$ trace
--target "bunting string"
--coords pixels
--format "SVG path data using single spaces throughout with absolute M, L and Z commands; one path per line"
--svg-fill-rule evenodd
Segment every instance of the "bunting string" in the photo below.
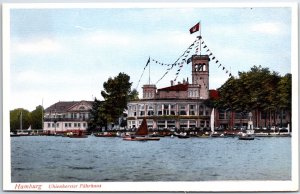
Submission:
M 228 74 L 229 72 L 229 77 L 233 77 L 230 71 L 222 64 L 220 62 L 212 52 L 201 36 L 198 36 L 194 41 L 183 53 L 183 54 L 178 57 L 175 62 L 171 64 L 169 63 L 164 63 L 157 60 L 149 57 L 149 58 L 143 70 L 142 75 L 141 75 L 136 88 L 138 88 L 140 82 L 146 68 L 151 63 L 153 63 L 158 64 L 162 66 L 166 66 L 167 68 L 165 72 L 156 83 L 156 84 L 160 81 L 176 66 L 178 66 L 178 68 L 175 74 L 175 78 L 174 81 L 176 81 L 184 65 L 184 64 L 188 64 L 192 62 L 192 56 L 189 56 L 194 52 L 190 52 L 195 49 L 195 54 L 199 53 L 199 52 L 202 47 L 203 51 L 207 50 L 206 51 L 206 53 L 209 57 L 212 62 L 213 60 L 215 64 L 219 64 L 218 67 L 219 68 L 224 71 L 224 73 Z M 209 87 L 202 81 L 203 86 L 207 88 Z
M 207 56 L 208 54 L 211 60 L 212 61 L 213 61 L 217 64 L 219 64 L 218 68 L 220 68 L 221 66 L 221 68 L 227 75 L 229 72 L 229 77 L 233 77 L 232 76 L 231 72 L 227 69 L 226 68 L 224 65 L 222 65 L 216 57 L 211 51 L 208 47 L 206 43 L 205 43 L 203 39 L 202 40 L 201 44 L 203 44 L 203 48 L 206 49 Z
M 197 46 L 197 44 L 196 44 L 199 39 L 196 39 L 183 53 L 182 55 L 178 57 L 176 61 L 172 64 L 170 68 L 168 68 L 166 72 L 163 75 L 156 83 L 156 84 L 164 78 L 173 68 L 173 67 L 178 66 L 179 66 L 179 69 L 177 71 L 175 80 L 176 82 L 176 79 L 183 66 L 184 63 L 188 61 L 187 58 L 191 52 L 190 52 L 193 48 Z M 179 61 L 181 60 L 181 62 L 177 62 Z

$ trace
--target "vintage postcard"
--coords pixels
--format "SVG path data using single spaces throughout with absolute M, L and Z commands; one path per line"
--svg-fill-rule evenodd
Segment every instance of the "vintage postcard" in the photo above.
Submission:
M 297 3 L 223 4 L 185 3 L 115 3 L 71 4 L 3 4 L 3 148 L 4 157 L 3 164 L 4 175 L 3 186 L 4 191 L 91 191 L 112 192 L 157 191 L 192 192 L 297 191 L 299 185 L 298 162 L 298 25 Z

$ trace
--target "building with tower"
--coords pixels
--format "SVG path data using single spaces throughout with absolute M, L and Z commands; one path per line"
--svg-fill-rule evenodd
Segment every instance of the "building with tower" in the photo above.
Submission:
M 171 128 L 183 129 L 188 128 L 210 128 L 210 115 L 211 111 L 209 107 L 206 106 L 204 102 L 209 98 L 209 63 L 210 59 L 208 55 L 193 55 L 191 58 L 192 66 L 192 79 L 191 84 L 188 78 L 176 84 L 172 80 L 169 87 L 157 89 L 156 85 L 149 84 L 143 86 L 143 98 L 135 101 L 130 101 L 128 104 L 128 112 L 127 123 L 129 128 L 139 127 L 143 119 L 146 118 L 147 120 L 148 127 L 156 129 Z

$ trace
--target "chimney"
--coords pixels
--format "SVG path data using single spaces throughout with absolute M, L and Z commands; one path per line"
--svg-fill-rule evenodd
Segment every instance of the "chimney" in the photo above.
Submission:
M 171 85 L 172 87 L 174 83 L 172 79 L 171 81 Z
M 183 84 L 185 84 L 185 79 L 183 77 Z
M 187 76 L 187 84 L 189 84 L 189 80 Z

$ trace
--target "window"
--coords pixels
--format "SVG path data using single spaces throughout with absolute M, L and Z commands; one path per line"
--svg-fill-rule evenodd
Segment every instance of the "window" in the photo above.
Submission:
M 223 112 L 219 112 L 219 119 L 225 119 L 225 113 Z
M 180 113 L 179 111 L 180 115 L 186 115 L 186 111 L 180 111 Z
M 86 123 L 83 123 L 83 127 L 85 128 L 86 127 Z
M 69 123 L 69 127 L 71 127 L 71 123 Z
M 56 127 L 55 126 L 53 122 L 52 124 L 52 128 Z
M 189 115 L 195 115 L 195 111 L 189 111 Z
M 51 123 L 48 123 L 48 128 L 52 127 L 51 126 Z
M 81 127 L 81 123 L 78 123 L 78 127 L 80 128 Z
M 65 123 L 65 128 L 69 127 L 68 126 L 68 123 Z
M 59 127 L 59 123 L 56 123 L 56 126 Z
M 149 112 L 148 110 L 148 116 L 153 115 L 154 115 L 154 111 L 150 110 Z
M 74 123 L 74 127 L 77 127 L 77 123 Z
M 186 107 L 184 105 L 180 105 L 180 110 L 185 110 Z

